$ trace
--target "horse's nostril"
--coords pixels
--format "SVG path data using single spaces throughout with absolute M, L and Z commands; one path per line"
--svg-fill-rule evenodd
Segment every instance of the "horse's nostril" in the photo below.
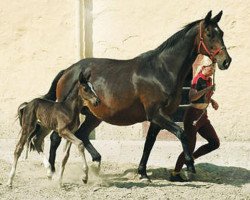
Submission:
M 227 60 L 226 59 L 223 63 L 224 68 L 227 69 L 229 67 L 230 63 L 231 62 Z

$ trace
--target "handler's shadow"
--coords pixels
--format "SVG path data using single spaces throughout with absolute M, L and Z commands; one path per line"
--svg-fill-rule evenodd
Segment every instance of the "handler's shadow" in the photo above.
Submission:
M 250 170 L 243 168 L 239 167 L 227 166 L 220 166 L 208 163 L 201 163 L 195 165 L 196 169 L 196 173 L 194 177 L 193 181 L 206 182 L 221 184 L 237 186 L 240 187 L 245 184 L 250 183 Z

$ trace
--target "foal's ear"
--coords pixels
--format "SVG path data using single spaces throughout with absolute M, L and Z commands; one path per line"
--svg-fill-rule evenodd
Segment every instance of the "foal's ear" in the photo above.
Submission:
M 86 84 L 87 83 L 87 79 L 85 77 L 82 72 L 80 72 L 79 77 L 78 79 L 81 84 Z
M 210 20 L 213 21 L 214 23 L 218 23 L 220 20 L 223 13 L 222 9 L 213 19 Z
M 210 10 L 207 14 L 204 20 L 206 25 L 208 25 L 211 19 L 212 14 L 212 10 Z

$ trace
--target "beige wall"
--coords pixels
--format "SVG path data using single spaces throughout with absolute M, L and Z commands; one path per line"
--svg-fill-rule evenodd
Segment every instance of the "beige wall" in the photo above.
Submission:
M 181 1 L 177 2 L 162 0 L 153 1 L 149 0 L 87 0 L 88 13 L 87 17 L 88 21 L 86 28 L 87 33 L 86 42 L 87 51 L 86 55 L 90 56 L 123 59 L 131 58 L 141 53 L 155 48 L 186 24 L 193 21 L 204 17 L 209 10 L 213 9 L 213 14 L 217 14 L 221 10 L 225 11 L 219 25 L 225 32 L 224 41 L 233 59 L 230 69 L 226 71 L 217 71 L 216 75 L 217 89 L 215 97 L 220 104 L 220 109 L 216 112 L 210 111 L 210 117 L 221 139 L 232 140 L 250 140 L 250 124 L 247 119 L 250 114 L 250 92 L 248 85 L 250 71 L 249 64 L 249 47 L 250 1 L 235 1 L 231 0 L 215 1 Z M 43 94 L 47 91 L 52 80 L 59 70 L 67 67 L 78 59 L 76 31 L 76 1 L 70 0 L 61 1 L 57 0 L 25 0 L 21 1 L 0 1 L 0 64 L 0 87 L 0 138 L 16 137 L 19 130 L 18 124 L 13 122 L 17 107 L 22 102 Z M 142 135 L 142 128 L 141 124 L 128 127 L 121 127 L 111 126 L 104 123 L 96 131 L 96 139 L 140 139 Z
M 19 129 L 18 123 L 14 123 L 15 116 L 18 105 L 24 101 L 28 101 L 35 97 L 45 94 L 49 88 L 51 82 L 59 70 L 67 67 L 78 59 L 77 56 L 75 41 L 75 5 L 72 0 L 21 0 L 19 1 L 0 1 L 0 81 L 0 136 L 4 138 L 9 137 L 17 137 Z

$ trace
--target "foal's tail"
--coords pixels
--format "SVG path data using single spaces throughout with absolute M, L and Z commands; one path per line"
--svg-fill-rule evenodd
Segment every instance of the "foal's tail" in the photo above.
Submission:
M 29 136 L 26 142 L 26 159 L 28 156 L 28 152 L 29 150 L 32 151 L 36 150 L 39 153 L 43 151 L 44 140 L 38 141 L 35 145 L 33 142 L 33 138 L 38 137 L 40 136 L 41 132 L 41 130 L 40 125 L 36 124 L 36 128 L 35 129 Z M 24 110 L 28 104 L 28 102 L 25 102 L 20 105 L 19 106 L 17 112 L 17 117 L 19 120 L 20 125 L 23 129 L 23 119 L 24 115 L 29 114 L 27 110 L 27 113 L 25 114 L 24 111 Z
M 56 100 L 56 90 L 57 84 L 59 80 L 62 76 L 64 74 L 65 70 L 61 70 L 56 76 L 52 82 L 51 86 L 49 90 L 42 98 L 54 101 Z
M 23 112 L 24 108 L 27 106 L 28 102 L 23 102 L 25 103 L 20 104 L 17 111 L 17 117 L 19 120 L 20 126 L 22 127 Z

